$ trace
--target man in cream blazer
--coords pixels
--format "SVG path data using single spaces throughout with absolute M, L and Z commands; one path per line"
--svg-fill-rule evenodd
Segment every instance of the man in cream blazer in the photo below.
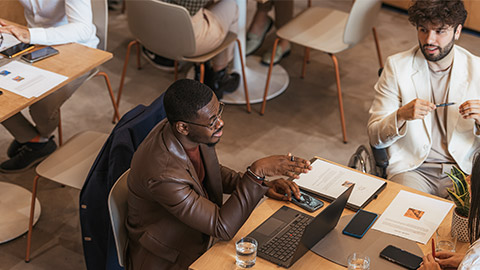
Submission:
M 467 173 L 471 172 L 472 158 L 480 146 L 480 81 L 480 58 L 453 44 L 459 38 L 466 16 L 466 12 L 461 1 L 446 1 L 422 0 L 415 3 L 409 10 L 409 20 L 417 28 L 419 45 L 407 51 L 399 53 L 388 58 L 384 70 L 375 87 L 376 93 L 370 112 L 368 131 L 371 145 L 376 148 L 387 148 L 389 158 L 388 177 L 393 181 L 433 194 L 446 197 L 446 188 L 452 184 L 444 172 L 449 172 L 454 164 Z

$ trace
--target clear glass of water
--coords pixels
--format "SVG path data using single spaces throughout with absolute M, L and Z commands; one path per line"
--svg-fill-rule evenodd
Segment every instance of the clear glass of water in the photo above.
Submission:
M 436 248 L 435 246 L 436 251 L 448 251 L 455 252 L 456 248 L 457 236 L 456 238 L 455 232 L 451 230 L 449 226 L 440 226 L 436 231 L 435 235 L 436 237 L 435 242 Z
M 349 256 L 347 260 L 348 264 L 348 270 L 369 270 L 370 268 L 370 259 L 369 257 L 357 252 L 355 252 L 350 255 Z
M 254 238 L 248 237 L 244 237 L 236 242 L 236 264 L 240 267 L 245 268 L 249 268 L 255 265 L 257 252 L 257 248 L 258 244 L 256 240 Z

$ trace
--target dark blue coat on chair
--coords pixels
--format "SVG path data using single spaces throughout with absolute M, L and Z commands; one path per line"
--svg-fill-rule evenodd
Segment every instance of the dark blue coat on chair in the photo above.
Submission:
M 107 202 L 109 193 L 111 188 L 118 178 L 129 168 L 132 157 L 136 149 L 155 125 L 166 117 L 163 104 L 163 94 L 149 106 L 139 105 L 124 115 L 112 131 L 110 135 L 95 161 L 88 175 L 80 194 L 80 216 L 84 253 L 87 269 L 91 270 L 114 269 L 123 269 L 118 263 L 118 257 L 116 251 L 115 243 L 110 221 Z

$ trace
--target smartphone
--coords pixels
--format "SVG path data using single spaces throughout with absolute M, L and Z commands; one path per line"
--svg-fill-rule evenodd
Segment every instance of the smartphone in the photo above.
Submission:
M 401 249 L 397 247 L 390 245 L 381 251 L 380 256 L 381 257 L 390 261 L 397 264 L 412 270 L 419 268 L 423 260 L 422 258 L 407 251 Z
M 373 224 L 377 218 L 379 216 L 375 213 L 362 210 L 360 208 L 343 230 L 343 234 L 344 234 L 358 238 L 362 238 L 364 235 Z
M 34 63 L 35 62 L 46 58 L 57 54 L 60 53 L 56 49 L 50 46 L 43 48 L 24 55 L 23 54 L 22 59 L 30 63 Z
M 0 52 L 2 54 L 9 58 L 11 58 L 15 55 L 34 46 L 34 45 L 22 43 L 18 43 L 20 44 L 15 45 L 4 50 Z
M 323 207 L 324 203 L 321 201 L 302 191 L 300 191 L 300 200 L 297 200 L 292 194 L 292 199 L 291 201 L 295 204 L 308 211 L 313 212 L 322 207 Z

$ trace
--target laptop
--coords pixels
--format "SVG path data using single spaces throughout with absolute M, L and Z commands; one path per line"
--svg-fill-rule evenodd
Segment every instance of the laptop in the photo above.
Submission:
M 347 203 L 349 197 L 353 189 L 353 184 L 327 207 L 315 217 L 303 213 L 288 207 L 284 206 L 277 211 L 247 236 L 257 240 L 258 244 L 257 255 L 280 266 L 287 268 L 291 266 L 326 235 L 335 228 Z

